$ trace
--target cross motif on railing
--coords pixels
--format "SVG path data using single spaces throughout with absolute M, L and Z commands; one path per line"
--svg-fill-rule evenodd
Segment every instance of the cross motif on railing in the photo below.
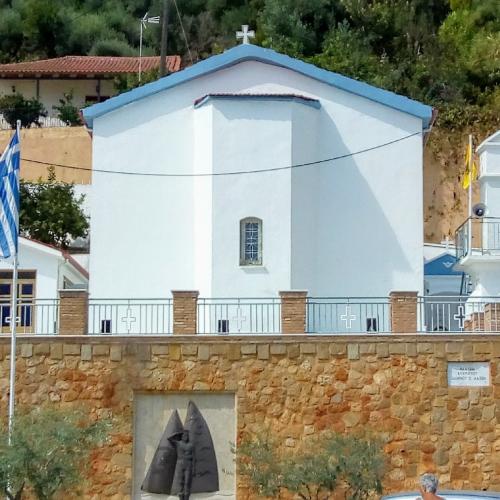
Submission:
M 454 314 L 453 319 L 457 321 L 458 321 L 459 326 L 460 330 L 463 330 L 464 326 L 464 322 L 466 317 L 465 314 L 465 309 L 463 305 L 459 305 L 458 308 L 458 313 Z
M 231 319 L 236 322 L 237 327 L 237 331 L 240 332 L 242 328 L 244 322 L 246 322 L 246 316 L 242 316 L 242 311 L 240 306 L 239 305 L 236 312 L 236 316 L 235 316 Z
M 350 306 L 346 306 L 345 313 L 340 316 L 341 321 L 345 322 L 346 329 L 351 329 L 352 327 L 352 322 L 356 320 L 356 316 L 353 314 L 351 314 L 351 308 Z
M 11 316 L 9 316 L 5 318 L 5 323 L 9 325 L 10 325 L 11 321 Z M 21 318 L 20 316 L 16 316 L 16 323 L 18 326 L 21 322 Z
M 136 317 L 132 316 L 132 312 L 130 307 L 128 307 L 126 316 L 122 317 L 121 321 L 126 323 L 127 333 L 131 333 L 130 332 L 132 328 L 132 323 L 136 323 Z

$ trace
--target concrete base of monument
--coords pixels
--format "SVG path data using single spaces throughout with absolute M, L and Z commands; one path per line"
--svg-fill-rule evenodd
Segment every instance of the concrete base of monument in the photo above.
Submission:
M 133 437 L 134 445 L 133 498 L 137 500 L 157 500 L 178 499 L 178 496 L 161 495 L 144 492 L 140 489 L 159 443 L 168 421 L 173 412 L 177 410 L 182 422 L 184 422 L 189 401 L 193 401 L 200 411 L 208 426 L 212 439 L 216 456 L 220 491 L 214 493 L 192 494 L 190 498 L 195 499 L 236 499 L 235 469 L 234 456 L 232 448 L 236 440 L 235 394 L 227 392 L 202 393 L 196 392 L 184 392 L 180 393 L 134 393 L 134 432 Z
M 213 493 L 204 493 L 194 494 L 190 495 L 190 499 L 195 500 L 199 499 L 210 500 L 234 500 L 236 497 L 234 491 L 220 491 Z M 165 495 L 151 494 L 147 493 L 143 493 L 139 498 L 141 500 L 178 500 L 178 496 Z

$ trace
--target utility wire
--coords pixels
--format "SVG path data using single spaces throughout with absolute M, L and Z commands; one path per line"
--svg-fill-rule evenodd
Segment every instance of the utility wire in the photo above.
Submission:
M 189 56 L 191 64 L 193 64 L 193 60 L 188 41 L 187 37 L 182 20 L 178 7 L 177 2 L 176 0 L 173 0 L 181 27 L 185 41 Z
M 309 162 L 296 164 L 280 167 L 275 167 L 253 170 L 207 173 L 188 173 L 184 174 L 152 172 L 154 173 L 124 171 L 101 169 L 96 169 L 53 163 L 21 157 L 21 160 L 33 163 L 76 170 L 113 174 L 150 177 L 209 177 L 228 176 L 252 174 L 281 171 L 318 165 L 343 159 L 375 150 L 383 148 L 421 134 L 421 132 L 416 132 L 388 142 L 354 152 L 325 159 Z

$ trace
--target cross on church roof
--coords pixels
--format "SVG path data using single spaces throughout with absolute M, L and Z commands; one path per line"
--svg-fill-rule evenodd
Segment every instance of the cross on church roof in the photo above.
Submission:
M 255 37 L 255 31 L 253 30 L 249 30 L 249 25 L 242 25 L 242 31 L 237 31 L 236 34 L 236 38 L 238 39 L 242 39 L 242 44 L 248 44 L 250 43 L 249 39 Z

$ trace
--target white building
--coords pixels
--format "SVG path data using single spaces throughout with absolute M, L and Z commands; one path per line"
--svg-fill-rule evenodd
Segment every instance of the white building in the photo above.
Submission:
M 471 275 L 473 287 L 471 295 L 473 302 L 477 298 L 498 297 L 500 293 L 500 129 L 480 144 L 475 152 L 479 155 L 480 165 L 479 171 L 480 195 L 481 200 L 484 205 L 484 212 L 479 217 L 475 216 L 464 223 L 458 231 L 459 253 L 460 258 L 456 269 L 464 271 Z
M 423 291 L 423 233 L 422 160 L 423 136 L 433 123 L 431 107 L 254 45 L 241 45 L 177 73 L 83 110 L 87 126 L 93 130 L 93 187 L 91 215 L 90 295 L 95 298 L 168 297 L 171 289 L 196 289 L 205 297 L 276 297 L 279 290 L 304 289 L 312 296 L 387 296 L 391 290 Z
M 80 107 L 90 102 L 101 102 L 116 94 L 114 80 L 118 75 L 137 74 L 139 67 L 139 57 L 81 56 L 65 56 L 58 58 L 12 63 L 0 64 L 0 96 L 15 93 L 20 93 L 26 98 L 37 98 L 44 106 L 50 116 L 57 116 L 54 106 L 59 105 L 59 100 L 67 93 L 72 93 L 74 105 Z M 143 71 L 155 70 L 159 67 L 160 57 L 143 57 L 141 63 Z M 167 68 L 171 73 L 180 70 L 181 56 L 168 56 L 167 61 Z M 52 121 L 47 121 L 47 125 L 53 125 Z
M 19 241 L 18 270 L 18 296 L 20 304 L 18 312 L 20 332 L 56 333 L 58 291 L 62 289 L 86 289 L 88 284 L 88 274 L 84 267 L 80 264 L 72 256 L 61 250 L 50 245 L 20 237 Z M 9 323 L 12 286 L 12 262 L 5 260 L 0 260 L 0 325 L 3 333 L 9 331 Z

